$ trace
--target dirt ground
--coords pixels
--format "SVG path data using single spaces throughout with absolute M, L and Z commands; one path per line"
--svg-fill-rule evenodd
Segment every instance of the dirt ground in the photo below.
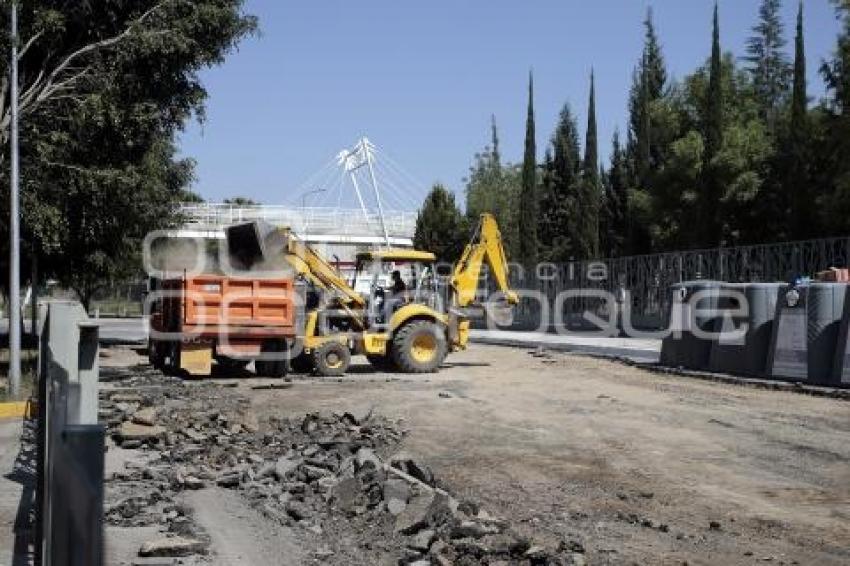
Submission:
M 341 381 L 299 381 L 289 390 L 253 391 L 246 382 L 240 385 L 261 416 L 369 405 L 391 418 L 404 417 L 410 430 L 404 449 L 428 462 L 451 489 L 556 540 L 568 537 L 582 539 L 590 563 L 749 564 L 755 563 L 848 564 L 850 552 L 850 402 L 661 375 L 613 362 L 566 354 L 540 358 L 518 349 L 477 346 L 450 357 L 447 369 L 423 378 L 373 373 L 364 363 L 356 374 Z
M 376 373 L 362 359 L 347 378 L 328 380 L 296 376 L 292 388 L 256 390 L 266 380 L 238 379 L 236 389 L 249 398 L 260 419 L 316 411 L 342 411 L 369 407 L 390 418 L 402 418 L 408 431 L 403 450 L 427 463 L 451 492 L 474 500 L 549 545 L 565 540 L 582 542 L 588 564 L 848 564 L 850 555 L 850 402 L 657 374 L 611 361 L 563 354 L 536 356 L 520 349 L 473 345 L 468 351 L 450 356 L 447 366 L 437 374 L 422 377 Z M 227 496 L 205 491 L 190 497 L 197 518 L 212 536 L 213 564 L 261 563 L 266 556 L 290 557 L 285 563 L 297 564 L 296 541 L 283 527 L 258 528 L 263 519 Z M 122 365 L 135 361 L 124 351 L 105 351 L 103 365 Z

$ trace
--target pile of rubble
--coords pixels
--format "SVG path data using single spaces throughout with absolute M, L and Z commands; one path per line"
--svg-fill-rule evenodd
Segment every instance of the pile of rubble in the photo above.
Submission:
M 152 373 L 144 381 L 136 378 L 131 391 L 123 387 L 102 392 L 101 415 L 118 447 L 145 451 L 147 462 L 115 475 L 108 484 L 107 522 L 125 526 L 162 525 L 166 537 L 140 548 L 140 555 L 182 555 L 207 552 L 208 538 L 192 521 L 191 510 L 179 505 L 179 491 L 213 487 L 238 490 L 243 497 L 271 520 L 294 528 L 313 544 L 313 556 L 328 563 L 340 564 L 393 562 L 418 566 L 462 564 L 583 564 L 583 549 L 579 546 L 546 549 L 515 533 L 506 521 L 490 515 L 470 501 L 459 501 L 440 486 L 429 467 L 398 451 L 404 435 L 401 425 L 367 411 L 274 418 L 260 425 L 250 411 L 246 400 L 235 392 L 210 383 L 188 384 Z

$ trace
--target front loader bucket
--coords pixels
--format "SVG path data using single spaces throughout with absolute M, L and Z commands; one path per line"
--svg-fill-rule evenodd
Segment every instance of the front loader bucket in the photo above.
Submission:
M 245 269 L 250 269 L 255 265 L 279 258 L 284 250 L 286 243 L 285 237 L 280 230 L 264 221 L 254 221 L 249 223 L 238 224 L 227 227 L 225 231 L 228 249 L 231 261 Z

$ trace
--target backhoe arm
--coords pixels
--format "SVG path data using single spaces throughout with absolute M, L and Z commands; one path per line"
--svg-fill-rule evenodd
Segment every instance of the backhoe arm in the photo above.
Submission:
M 466 247 L 454 270 L 452 282 L 455 293 L 455 307 L 467 307 L 475 302 L 481 270 L 485 262 L 500 291 L 504 294 L 507 304 L 514 305 L 518 303 L 518 297 L 510 288 L 508 277 L 509 270 L 500 232 L 496 221 L 491 214 L 486 213 L 481 215 L 479 224 L 471 241 Z

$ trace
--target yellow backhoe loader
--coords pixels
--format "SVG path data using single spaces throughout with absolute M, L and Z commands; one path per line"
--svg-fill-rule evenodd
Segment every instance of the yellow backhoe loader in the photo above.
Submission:
M 288 229 L 276 228 L 259 221 L 228 227 L 226 234 L 229 254 L 233 261 L 247 269 L 284 265 L 294 270 L 301 285 L 303 317 L 291 358 L 292 369 L 328 376 L 343 375 L 348 368 L 352 354 L 364 354 L 375 367 L 411 373 L 433 372 L 438 369 L 448 352 L 465 348 L 468 342 L 471 312 L 482 307 L 477 299 L 482 267 L 486 264 L 500 300 L 486 306 L 491 311 L 509 309 L 518 302 L 517 296 L 509 287 L 507 262 L 496 220 L 491 215 L 483 214 L 472 239 L 454 268 L 438 275 L 435 254 L 407 249 L 382 249 L 358 254 L 354 278 L 350 283 L 329 263 Z

